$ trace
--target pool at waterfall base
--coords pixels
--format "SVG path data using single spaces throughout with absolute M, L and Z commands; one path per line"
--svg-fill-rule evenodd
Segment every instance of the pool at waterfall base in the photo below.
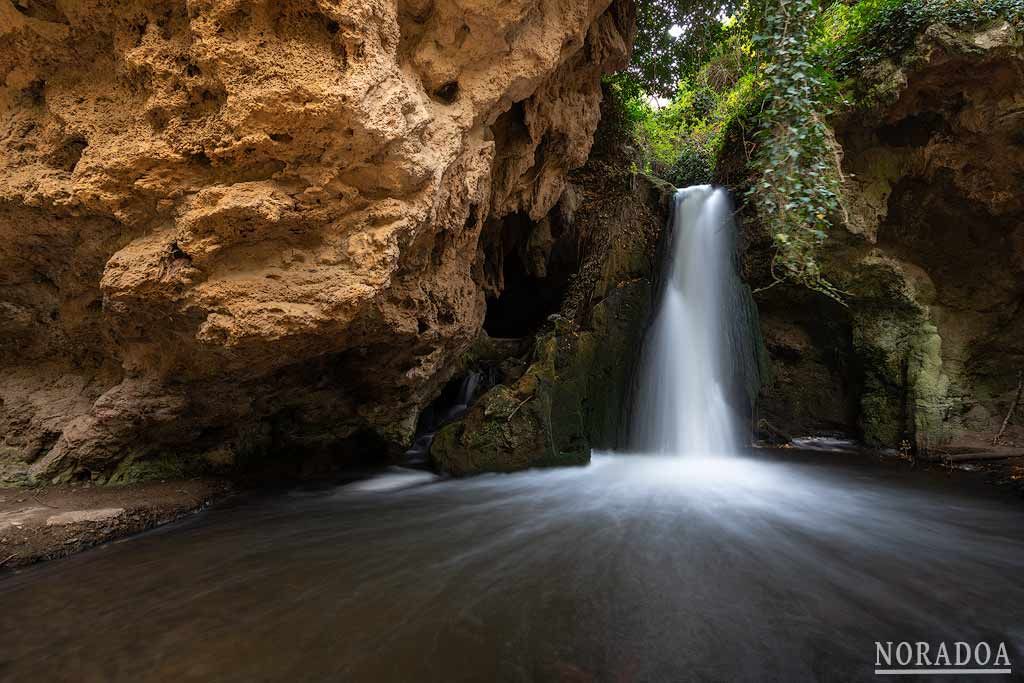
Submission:
M 756 355 L 745 335 L 748 292 L 734 271 L 732 207 L 725 191 L 700 185 L 677 193 L 670 248 L 654 320 L 643 346 L 628 439 L 632 453 L 594 453 L 589 465 L 459 479 L 397 468 L 331 486 L 245 494 L 183 522 L 0 579 L 0 679 L 16 681 L 185 681 L 324 680 L 367 681 L 864 681 L 880 675 L 1021 677 L 1024 641 L 1024 512 L 1018 497 L 957 471 L 919 469 L 860 450 L 853 442 L 816 437 L 794 442 L 805 449 L 743 449 L 735 398 Z M 420 464 L 428 461 L 432 424 L 411 452 Z M 469 405 L 478 378 L 471 376 L 460 393 L 458 413 Z M 937 656 L 947 642 L 957 658 Z M 963 646 L 971 647 L 971 660 L 959 658 Z
M 1024 514 L 1017 498 L 944 472 L 919 472 L 869 456 L 787 450 L 704 457 L 595 455 L 590 466 L 453 480 L 424 477 L 394 482 L 391 474 L 335 487 L 245 496 L 175 525 L 0 579 L 0 678 L 5 680 L 144 681 L 189 680 L 519 681 L 866 680 L 874 676 L 877 641 L 1004 643 L 1017 677 L 1024 638 Z

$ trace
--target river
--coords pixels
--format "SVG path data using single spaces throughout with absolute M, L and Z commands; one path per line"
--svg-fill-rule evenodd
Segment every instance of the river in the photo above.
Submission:
M 509 681 L 866 680 L 873 676 L 876 641 L 1004 641 L 1019 667 L 1024 635 L 1024 512 L 1017 499 L 946 473 L 913 471 L 866 456 L 774 451 L 719 458 L 597 455 L 589 467 L 484 476 L 467 480 L 404 480 L 393 475 L 332 487 L 246 495 L 181 523 L 0 579 L 0 678 L 21 681 L 307 681 Z

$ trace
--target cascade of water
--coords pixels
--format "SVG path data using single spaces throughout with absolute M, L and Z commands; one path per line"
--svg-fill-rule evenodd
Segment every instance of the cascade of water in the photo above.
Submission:
M 463 416 L 469 408 L 481 382 L 481 373 L 471 370 L 461 381 L 458 392 L 451 403 L 446 405 L 433 406 L 429 413 L 421 421 L 420 428 L 412 445 L 405 453 L 403 463 L 407 466 L 426 466 L 429 462 L 429 451 L 437 431 L 442 426 Z
M 734 329 L 743 317 L 739 309 L 739 282 L 733 262 L 734 227 L 731 203 L 726 191 L 708 186 L 696 186 L 677 191 L 669 254 L 656 316 L 645 341 L 631 428 L 632 447 L 639 452 L 715 454 L 733 452 L 737 445 L 735 422 L 727 398 L 729 362 L 740 355 L 736 342 L 746 331 Z

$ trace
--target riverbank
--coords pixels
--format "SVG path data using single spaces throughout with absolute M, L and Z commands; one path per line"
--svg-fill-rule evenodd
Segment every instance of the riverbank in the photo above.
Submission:
M 753 446 L 756 451 L 764 453 L 776 452 L 783 458 L 794 452 L 802 453 L 809 457 L 816 455 L 839 458 L 845 456 L 866 457 L 888 467 L 915 472 L 924 472 L 951 477 L 959 477 L 961 481 L 1005 491 L 1010 490 L 1024 496 L 1024 449 L 1001 447 L 983 447 L 955 449 L 933 453 L 931 458 L 915 458 L 912 454 L 891 450 L 870 449 L 852 439 L 833 436 L 795 437 L 790 442 L 783 444 L 761 441 Z
M 48 487 L 36 489 L 0 489 L 0 569 L 21 567 L 45 560 L 61 558 L 106 542 L 144 531 L 174 521 L 204 508 L 212 502 L 225 496 L 235 488 L 228 481 L 212 479 L 155 482 L 116 487 L 102 487 L 89 485 Z
M 1024 496 L 1024 457 L 1018 456 L 996 456 L 954 459 L 955 457 L 939 462 L 924 462 L 924 466 L 936 470 L 941 469 L 956 474 L 965 472 L 978 474 L 982 476 L 987 484 L 997 487 L 1010 489 Z

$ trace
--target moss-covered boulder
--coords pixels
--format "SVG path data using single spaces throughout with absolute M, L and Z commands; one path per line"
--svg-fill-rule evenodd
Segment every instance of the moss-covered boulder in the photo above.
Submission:
M 861 378 L 859 426 L 864 440 L 871 445 L 894 446 L 905 440 L 914 440 L 920 448 L 926 449 L 929 443 L 947 440 L 941 417 L 946 406 L 949 382 L 944 372 L 941 354 L 941 338 L 935 325 L 931 321 L 928 303 L 934 295 L 927 280 L 922 281 L 911 266 L 874 249 L 861 259 L 831 264 L 830 269 L 844 283 L 852 302 L 850 313 L 854 349 Z

